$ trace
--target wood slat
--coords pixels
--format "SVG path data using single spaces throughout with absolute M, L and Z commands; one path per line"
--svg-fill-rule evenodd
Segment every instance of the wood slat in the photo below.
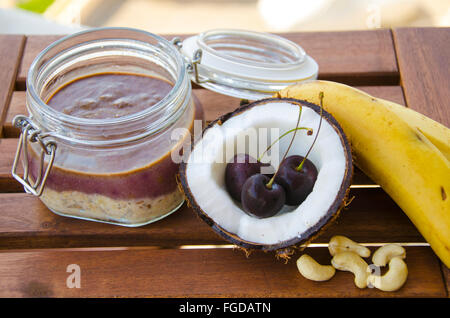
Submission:
M 395 53 L 392 38 L 391 31 L 387 29 L 378 29 L 380 30 L 360 31 L 311 32 L 284 34 L 287 38 L 301 45 L 309 55 L 310 55 L 319 63 L 319 78 L 324 79 L 341 82 L 351 85 L 398 85 L 398 71 Z
M 246 258 L 243 252 L 231 249 L 188 250 L 184 249 L 150 249 L 146 248 L 101 250 L 45 250 L 0 252 L 0 297 L 182 297 L 445 297 L 446 293 L 442 280 L 437 259 L 428 247 L 406 247 L 407 261 L 409 275 L 406 284 L 396 292 L 384 292 L 371 288 L 360 289 L 354 286 L 353 273 L 338 271 L 333 278 L 326 282 L 313 282 L 302 277 L 297 270 L 295 262 L 296 256 L 286 264 L 269 253 L 256 252 Z M 71 264 L 77 264 L 79 269 L 80 288 L 68 288 L 66 283 L 73 270 L 66 271 Z M 330 256 L 326 248 L 310 248 L 306 251 L 323 264 L 330 264 Z
M 223 95 L 204 89 L 195 89 L 194 94 L 198 97 L 202 104 L 205 112 L 205 117 L 207 121 L 213 120 L 220 116 L 237 108 L 239 105 L 240 99 Z M 402 88 L 399 86 L 354 86 L 374 96 L 392 101 L 400 104 L 405 105 Z
M 18 73 L 17 78 L 16 88 L 21 90 L 25 90 L 25 83 L 28 71 L 33 61 L 38 54 L 49 45 L 53 42 L 61 38 L 61 35 L 36 35 L 32 36 L 27 36 L 26 39 L 23 56 L 21 62 Z
M 7 110 L 14 87 L 15 80 L 18 70 L 19 64 L 21 60 L 23 45 L 25 38 L 24 36 L 16 35 L 0 35 L 0 84 L 1 82 L 0 91 L 0 138 L 3 134 L 2 129 Z
M 401 28 L 393 30 L 393 34 L 397 53 L 398 63 L 401 75 L 401 82 L 404 90 L 407 106 L 416 110 L 433 119 L 449 127 L 450 127 L 450 109 L 449 105 L 450 95 L 450 65 L 449 61 L 450 51 L 450 28 Z
M 447 292 L 447 297 L 449 297 L 450 299 L 450 269 L 447 267 L 441 262 L 441 265 L 443 277 Z
M 18 138 L 20 134 L 20 130 L 13 126 L 12 122 L 15 116 L 20 115 L 28 115 L 26 107 L 26 91 L 13 91 L 10 103 L 6 113 L 5 119 L 3 123 L 3 136 L 6 138 Z
M 0 151 L 3 155 L 0 159 L 0 191 L 5 192 L 22 192 L 22 187 L 12 177 L 10 173 L 17 145 L 17 139 L 9 139 L 12 137 L 17 138 L 21 132 L 18 129 L 12 126 L 12 121 L 15 116 L 21 114 L 27 114 L 25 103 L 25 92 L 21 91 L 14 91 L 11 102 L 5 119 L 4 130 L 5 137 L 10 137 L 7 139 L 0 140 Z M 194 94 L 203 106 L 206 120 L 210 121 L 215 119 L 221 115 L 233 110 L 239 106 L 239 99 L 223 95 L 204 89 L 195 89 Z M 378 97 L 394 101 L 400 104 L 404 104 L 403 94 L 400 86 L 356 86 L 360 89 Z M 356 184 L 373 184 L 373 181 L 356 168 L 353 183 Z
M 16 150 L 18 143 L 18 139 L 0 138 L 0 193 L 9 192 L 23 192 L 23 186 L 12 177 L 11 172 L 12 167 Z M 22 174 L 21 164 L 18 171 Z
M 221 115 L 233 110 L 239 106 L 239 99 L 223 95 L 204 89 L 195 89 L 194 94 L 203 106 L 206 120 L 210 121 L 215 119 Z M 17 145 L 17 139 L 5 139 L 0 141 L 0 152 L 4 154 L 0 159 L 0 191 L 5 192 L 22 192 L 22 188 L 19 183 L 12 179 L 10 172 Z M 4 128 L 4 133 L 6 137 L 12 137 L 17 138 L 21 132 L 12 125 L 12 121 L 15 116 L 21 114 L 27 114 L 25 103 L 25 92 L 21 91 L 14 91 L 12 98 L 6 117 Z M 391 100 L 400 104 L 404 104 L 403 94 L 400 86 L 358 86 L 358 88 L 380 98 Z M 356 169 L 354 177 L 353 184 L 373 184 L 373 181 L 358 169 Z
M 230 244 L 217 235 L 189 208 L 185 205 L 177 212 L 155 223 L 136 228 L 123 227 L 74 219 L 56 215 L 51 212 L 42 204 L 38 198 L 22 193 L 0 195 L 2 210 L 0 214 L 0 249 L 23 248 L 122 246 L 165 246 Z M 314 243 L 327 243 L 333 235 L 345 235 L 359 242 L 424 242 L 423 238 L 403 212 L 389 197 L 382 189 L 351 189 L 350 196 L 354 198 L 348 208 L 342 211 L 337 221 L 321 233 Z
M 325 32 L 285 33 L 279 34 L 301 45 L 318 63 L 320 67 L 320 78 L 341 81 L 351 84 L 365 85 L 369 84 L 393 85 L 398 84 L 398 72 L 394 49 L 390 30 L 373 30 L 371 31 Z M 24 55 L 18 77 L 18 88 L 24 89 L 27 72 L 33 60 L 45 47 L 62 36 L 35 36 L 27 37 Z M 175 35 L 163 35 L 168 39 L 172 39 Z M 188 36 L 183 34 L 182 38 Z
M 0 140 L 0 152 L 2 155 L 0 158 L 0 193 L 4 192 L 9 193 L 19 192 L 23 192 L 23 188 L 18 181 L 17 181 L 12 177 L 11 170 L 15 155 L 15 153 L 18 143 L 18 138 L 4 138 Z M 376 185 L 373 181 L 359 169 L 355 166 L 354 173 L 352 183 L 354 185 Z M 23 171 L 21 163 L 20 162 L 17 168 L 17 172 L 21 175 Z
M 12 177 L 11 170 L 13 163 L 18 142 L 18 138 L 0 138 L 0 152 L 2 155 L 0 158 L 0 193 L 5 192 L 9 193 L 18 192 L 23 192 L 23 187 Z M 374 182 L 360 170 L 357 168 L 355 168 L 353 179 L 353 185 L 374 185 Z M 17 171 L 20 175 L 23 171 L 21 163 L 20 162 Z
M 206 121 L 211 121 L 228 112 L 232 111 L 238 107 L 239 107 L 240 99 L 220 94 L 204 89 L 194 89 L 193 93 L 198 99 L 203 107 Z M 18 129 L 12 126 L 12 121 L 16 115 L 23 114 L 27 114 L 26 105 L 26 93 L 23 91 L 15 91 L 12 96 L 11 102 L 6 117 L 4 124 L 4 136 L 10 138 L 17 138 L 20 133 Z M 402 105 L 405 105 L 402 88 L 399 86 L 355 86 L 358 88 L 374 96 L 393 101 Z
M 30 36 L 27 36 L 25 46 L 24 52 L 22 60 L 17 78 L 17 89 L 21 90 L 25 90 L 25 83 L 28 71 L 33 61 L 41 51 L 54 42 L 65 36 L 63 35 L 34 35 Z M 168 36 L 164 36 L 169 40 L 176 36 L 182 38 L 182 39 L 188 36 L 186 35 L 172 35 Z

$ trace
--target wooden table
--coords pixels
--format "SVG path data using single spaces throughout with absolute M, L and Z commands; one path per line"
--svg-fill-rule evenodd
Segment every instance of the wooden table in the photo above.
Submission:
M 405 244 L 409 274 L 407 282 L 399 291 L 390 293 L 368 288 L 362 290 L 354 286 L 352 273 L 339 271 L 330 281 L 319 283 L 303 279 L 296 267 L 297 254 L 286 264 L 271 253 L 255 252 L 248 257 L 218 236 L 186 206 L 159 222 L 138 228 L 129 228 L 61 217 L 53 214 L 37 198 L 26 194 L 10 173 L 19 133 L 10 123 L 16 114 L 25 114 L 25 81 L 30 64 L 38 53 L 59 36 L 0 35 L 0 297 L 270 297 L 448 297 L 450 271 L 439 260 L 406 216 L 387 194 L 360 171 L 356 171 L 351 193 L 355 198 L 336 223 L 324 232 L 306 251 L 325 264 L 331 260 L 325 244 L 333 234 L 342 234 L 367 245 L 373 250 L 384 243 L 395 242 Z M 376 96 L 397 102 L 417 110 L 446 125 L 450 126 L 450 78 L 449 74 L 450 28 L 401 28 L 368 31 L 295 33 L 282 35 L 300 44 L 319 62 L 321 79 L 335 80 L 355 86 Z M 210 120 L 237 107 L 240 100 L 221 95 L 196 87 L 194 92 L 204 106 L 206 119 Z M 81 288 L 68 288 L 67 281 L 72 269 L 71 264 L 79 265 Z

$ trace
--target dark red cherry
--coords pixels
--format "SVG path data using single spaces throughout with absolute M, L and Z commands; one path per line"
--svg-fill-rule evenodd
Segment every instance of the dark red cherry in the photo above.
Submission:
M 261 173 L 261 167 L 270 167 L 270 164 L 258 162 L 256 159 L 247 154 L 236 154 L 233 158 L 226 166 L 225 174 L 225 178 L 226 188 L 231 197 L 236 200 L 240 202 L 241 200 L 241 194 L 243 185 L 249 177 L 256 174 Z
M 286 193 L 286 205 L 300 205 L 312 191 L 314 185 L 318 174 L 316 167 L 309 159 L 306 159 L 301 170 L 296 170 L 304 158 L 304 157 L 298 155 L 294 155 L 286 158 L 280 165 L 279 170 L 275 178 L 275 182 L 282 186 Z
M 247 180 L 244 184 L 242 190 L 241 199 L 243 210 L 250 215 L 259 218 L 265 218 L 273 216 L 279 212 L 285 203 L 285 191 L 280 185 L 274 182 L 269 188 L 267 185 L 271 179 L 266 175 L 260 174 L 256 174 L 247 179 Z

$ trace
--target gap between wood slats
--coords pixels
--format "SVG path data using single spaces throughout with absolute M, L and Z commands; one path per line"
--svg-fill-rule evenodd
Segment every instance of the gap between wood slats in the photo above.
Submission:
M 222 249 L 233 249 L 237 250 L 241 249 L 237 245 L 229 244 L 201 244 L 197 245 L 159 246 L 145 245 L 147 246 L 115 246 L 93 247 L 68 247 L 44 248 L 46 247 L 29 249 L 26 248 L 22 249 L 0 249 L 0 254 L 5 253 L 28 253 L 52 251 L 71 252 L 89 252 L 112 251 L 143 250 L 159 250 L 166 249 L 197 250 Z M 370 243 L 358 242 L 358 244 L 370 248 L 375 248 L 390 244 L 397 244 L 406 248 L 411 247 L 430 247 L 429 243 L 421 242 L 380 242 Z M 321 248 L 328 248 L 328 243 L 313 243 L 306 245 L 300 245 L 301 248 L 306 248 L 302 253 L 308 251 L 308 249 Z M 262 251 L 253 251 L 259 253 Z M 270 252 L 262 252 L 265 253 L 272 253 Z M 300 255 L 301 253 L 296 253 Z
M 347 85 L 354 86 L 395 86 L 400 84 L 400 78 L 399 74 L 379 73 L 369 73 L 369 74 L 347 75 L 335 75 L 319 74 L 318 80 L 323 80 L 339 82 Z M 17 81 L 14 87 L 14 91 L 22 92 L 26 91 L 26 86 L 25 81 Z M 193 89 L 204 89 L 195 83 L 192 84 Z

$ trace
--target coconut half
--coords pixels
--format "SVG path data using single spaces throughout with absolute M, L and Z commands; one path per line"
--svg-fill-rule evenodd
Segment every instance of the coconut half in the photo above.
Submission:
M 180 166 L 180 181 L 188 203 L 208 225 L 225 239 L 245 249 L 278 250 L 308 242 L 328 223 L 334 219 L 345 204 L 353 171 L 350 146 L 344 133 L 337 121 L 323 109 L 321 127 L 319 133 L 318 128 L 320 120 L 320 107 L 305 101 L 285 98 L 269 98 L 242 106 L 210 123 L 204 130 L 201 138 L 196 142 L 187 158 Z M 313 190 L 299 206 L 285 206 L 276 216 L 260 219 L 249 215 L 242 210 L 240 203 L 232 199 L 225 187 L 225 172 L 226 166 L 236 153 L 246 152 L 257 158 L 267 147 L 256 147 L 263 141 L 270 145 L 276 135 L 269 136 L 271 132 L 278 131 L 278 136 L 296 127 L 299 111 L 299 102 L 302 106 L 300 127 L 313 128 L 313 135 L 307 135 L 303 130 L 298 130 L 288 155 L 300 155 L 305 156 L 318 132 L 317 139 L 308 157 L 317 168 L 318 174 Z M 279 163 L 284 155 L 292 138 L 292 133 L 282 138 L 277 145 L 279 151 L 271 153 L 271 158 L 277 158 Z M 239 149 L 238 140 L 249 139 L 244 150 Z M 256 132 L 265 131 L 269 134 L 257 134 L 257 142 L 251 142 Z M 262 162 L 267 162 L 263 157 Z

